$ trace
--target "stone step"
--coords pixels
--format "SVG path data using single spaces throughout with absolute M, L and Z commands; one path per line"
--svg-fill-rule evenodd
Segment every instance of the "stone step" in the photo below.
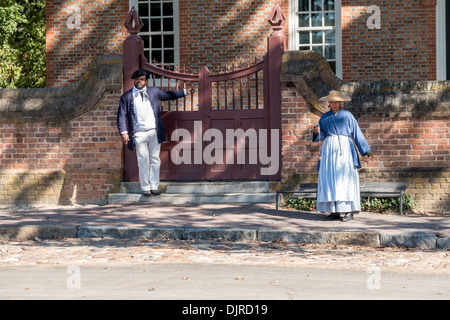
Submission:
M 167 203 L 179 204 L 188 203 L 274 203 L 276 195 L 275 193 L 238 193 L 216 194 L 168 194 L 164 193 L 158 196 L 146 197 L 140 194 L 122 193 L 109 194 L 109 203 L 124 202 L 144 202 Z
M 280 188 L 280 182 L 256 181 L 228 182 L 220 181 L 215 182 L 161 182 L 159 188 L 160 191 L 168 194 L 206 194 L 229 193 L 245 193 L 249 192 L 258 193 L 273 193 Z M 122 182 L 120 193 L 141 193 L 140 183 L 136 182 Z
M 256 181 L 233 181 L 229 182 L 223 181 L 218 181 L 214 182 L 160 182 L 159 191 L 163 193 L 159 196 L 146 197 L 141 194 L 141 189 L 139 183 L 133 182 L 122 182 L 120 193 L 114 193 L 109 195 L 108 203 L 123 202 L 133 202 L 137 201 L 163 203 L 165 202 L 177 204 L 188 203 L 275 203 L 276 190 L 280 189 L 280 182 Z

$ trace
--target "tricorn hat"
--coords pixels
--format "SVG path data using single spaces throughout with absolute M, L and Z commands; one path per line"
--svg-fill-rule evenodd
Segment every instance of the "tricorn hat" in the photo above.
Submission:
M 140 77 L 145 76 L 147 80 L 150 78 L 151 72 L 147 70 L 143 69 L 138 69 L 140 70 L 137 70 L 132 74 L 131 79 L 135 79 Z
M 323 97 L 318 100 L 320 101 L 351 101 L 351 97 L 347 96 L 342 93 L 338 91 L 333 90 L 331 91 L 330 91 L 328 95 Z

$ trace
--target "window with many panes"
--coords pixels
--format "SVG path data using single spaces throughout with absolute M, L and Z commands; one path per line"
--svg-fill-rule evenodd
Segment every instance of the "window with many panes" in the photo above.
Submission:
M 340 77 L 338 61 L 339 52 L 338 45 L 339 28 L 340 20 L 338 16 L 339 12 L 339 1 L 331 0 L 292 0 L 291 7 L 291 17 L 294 21 L 291 35 L 291 48 L 294 50 L 311 50 L 316 52 L 325 57 L 328 61 L 333 71 Z
M 178 0 L 132 0 L 131 4 L 138 8 L 138 13 L 144 24 L 139 34 L 144 42 L 144 54 L 149 62 L 157 61 L 158 65 L 161 61 L 168 68 L 169 64 L 172 70 L 175 65 L 179 64 L 178 41 Z

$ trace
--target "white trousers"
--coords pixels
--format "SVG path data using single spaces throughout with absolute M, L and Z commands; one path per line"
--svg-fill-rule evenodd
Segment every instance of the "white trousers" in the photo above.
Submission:
M 160 145 L 158 141 L 156 129 L 146 131 L 144 132 L 136 132 L 134 136 L 135 140 L 136 151 L 139 171 L 141 190 L 144 191 L 157 190 L 159 185 L 160 178 Z

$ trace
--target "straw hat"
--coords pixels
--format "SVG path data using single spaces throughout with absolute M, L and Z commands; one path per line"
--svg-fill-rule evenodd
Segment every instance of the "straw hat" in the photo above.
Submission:
M 320 101 L 351 101 L 351 98 L 345 95 L 340 92 L 333 90 L 331 91 L 330 91 L 328 95 L 323 97 L 318 100 Z

